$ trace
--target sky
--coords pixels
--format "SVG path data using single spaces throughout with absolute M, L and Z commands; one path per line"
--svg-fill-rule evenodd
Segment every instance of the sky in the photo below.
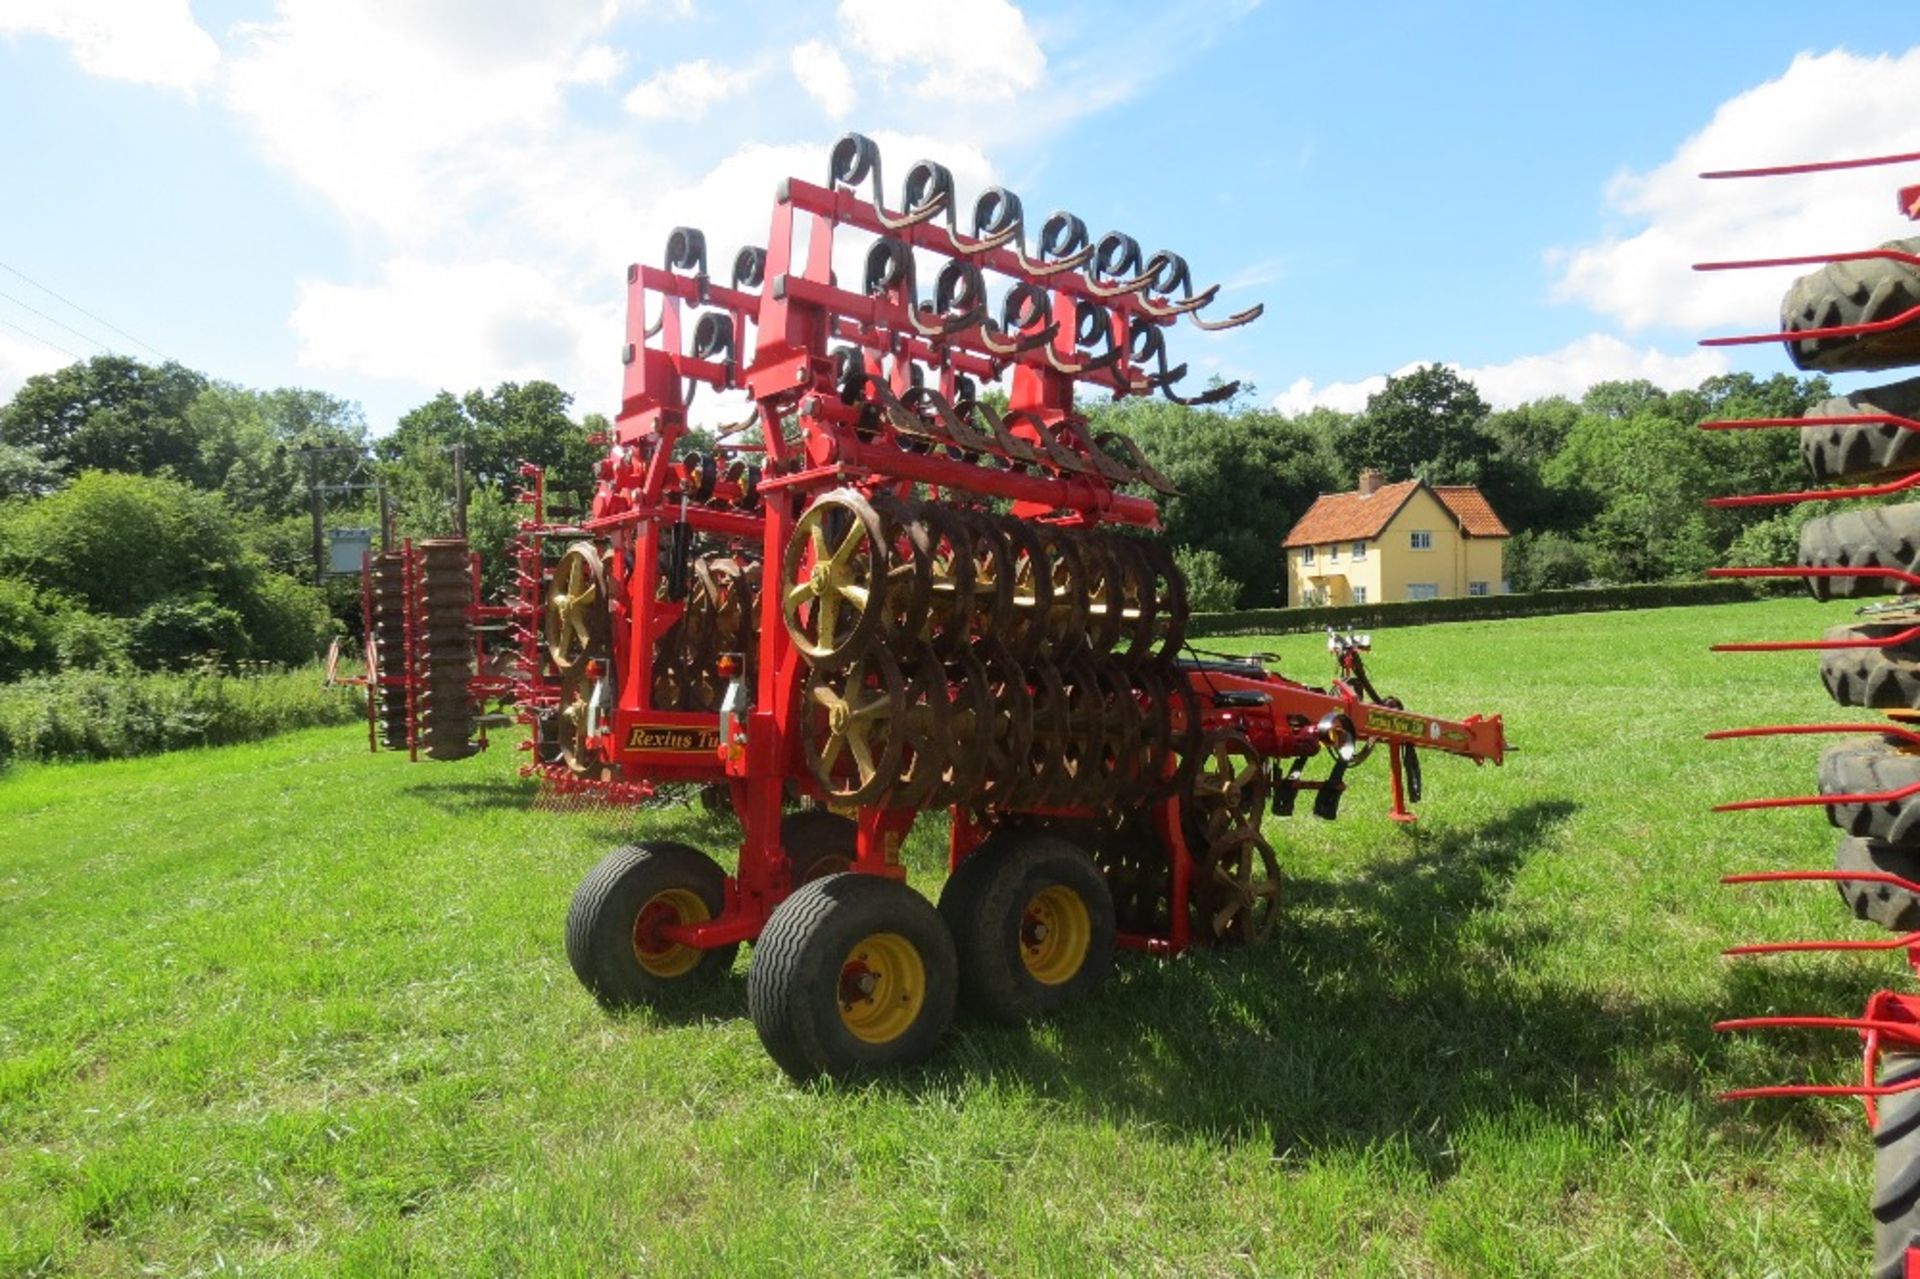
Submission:
M 1227 334 L 1175 329 L 1171 354 L 1204 375 L 1243 379 L 1279 409 L 1360 408 L 1387 375 L 1433 361 L 1460 367 L 1497 406 L 1634 376 L 1677 387 L 1728 369 L 1785 370 L 1779 348 L 1701 349 L 1702 335 L 1773 330 L 1789 272 L 1693 273 L 1701 259 L 1838 251 L 1920 232 L 1899 216 L 1893 195 L 1920 167 L 1742 183 L 1697 181 L 1703 169 L 1920 150 L 1920 37 L 1909 3 L 1441 2 L 830 0 L 711 4 L 686 0 L 0 0 L 0 400 L 28 376 L 107 349 L 179 362 L 245 386 L 313 386 L 361 403 L 376 434 L 435 393 L 547 377 L 572 393 L 581 412 L 615 409 L 627 263 L 658 260 L 672 226 L 702 226 L 717 263 L 765 235 L 780 177 L 823 179 L 834 139 L 854 129 L 879 141 L 892 201 L 910 164 L 931 157 L 954 170 L 963 210 L 991 182 L 1019 192 L 1034 224 L 1056 207 L 1188 257 L 1199 283 L 1222 282 L 1221 309 L 1265 303 L 1263 319 Z

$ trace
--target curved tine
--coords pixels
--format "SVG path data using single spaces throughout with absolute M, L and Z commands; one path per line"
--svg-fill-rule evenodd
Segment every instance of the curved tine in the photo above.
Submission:
M 702 231 L 695 227 L 681 226 L 671 229 L 664 255 L 664 265 L 667 270 L 675 272 L 689 272 L 697 279 L 704 279 L 708 276 L 706 240 Z
M 1082 420 L 1074 422 L 1074 430 L 1077 444 L 1083 448 L 1099 473 L 1112 483 L 1130 483 L 1141 482 L 1143 478 L 1135 469 L 1106 451 L 1088 428 L 1088 424 Z
M 918 438 L 940 441 L 944 439 L 943 435 L 910 407 L 902 397 L 896 396 L 891 387 L 884 379 L 874 378 L 869 381 L 874 389 L 877 399 L 897 432 Z M 918 388 L 911 388 L 907 394 L 911 397 Z
M 1044 421 L 1030 411 L 1020 409 L 1009 411 L 1005 416 L 1007 421 L 1020 420 L 1029 425 L 1034 431 L 1047 459 L 1060 469 L 1085 474 L 1093 470 L 1092 462 L 1066 447 Z
M 1009 343 L 996 335 L 1000 330 L 989 320 L 982 322 L 982 343 L 993 354 L 1003 357 L 1013 357 L 1038 347 L 1050 345 L 1059 332 L 1059 323 L 1050 323 L 1043 329 L 1021 335 Z
M 1163 473 L 1153 466 L 1135 441 L 1118 431 L 1108 431 L 1097 436 L 1095 442 L 1104 449 L 1118 448 L 1123 454 L 1126 462 L 1134 468 L 1140 480 L 1167 496 L 1177 496 L 1180 492 Z
M 994 408 L 983 401 L 974 401 L 974 411 L 983 417 L 1001 452 L 1015 461 L 1028 464 L 1037 464 L 1040 460 L 1040 453 L 1028 442 L 1014 435 Z
M 759 290 L 763 287 L 767 260 L 767 251 L 757 246 L 744 246 L 736 252 L 731 274 L 731 287 L 743 291 Z
M 1190 319 L 1195 326 L 1205 331 L 1220 331 L 1244 325 L 1260 317 L 1264 311 L 1264 304 L 1257 304 L 1244 311 L 1217 321 L 1210 321 L 1196 314 L 1190 315 Z
M 660 315 L 649 324 L 644 325 L 643 334 L 645 338 L 652 338 L 658 335 L 663 327 L 666 314 L 667 299 L 662 299 L 662 306 Z
M 992 449 L 994 441 L 976 431 L 960 416 L 943 396 L 931 388 L 919 387 L 909 392 L 905 399 L 917 407 L 921 404 L 930 405 L 953 442 L 963 449 L 972 452 L 987 452 Z
M 987 323 L 986 286 L 978 267 L 971 263 L 959 260 L 950 260 L 943 266 L 937 279 L 933 312 L 942 317 L 941 322 L 946 333 L 953 333 Z
M 1082 299 L 1075 303 L 1076 329 L 1076 348 L 1084 346 L 1089 349 L 1096 339 L 1105 343 L 1105 351 L 1086 360 L 1082 366 L 1083 372 L 1092 372 L 1115 365 L 1129 353 L 1129 345 L 1115 341 L 1113 318 L 1106 308 Z
M 1093 259 L 1095 250 L 1083 221 L 1071 212 L 1057 211 L 1043 223 L 1038 244 L 1038 257 L 1030 258 L 1021 250 L 1020 259 L 1023 269 L 1031 276 L 1044 277 L 1079 268 Z
M 917 224 L 938 210 L 929 210 L 925 215 L 898 217 L 889 213 L 884 205 L 884 184 L 882 164 L 878 147 L 870 137 L 851 131 L 837 141 L 830 157 L 829 188 L 843 185 L 858 189 L 869 177 L 873 182 L 872 206 L 877 219 L 887 230 L 896 230 Z
M 1192 313 L 1207 306 L 1218 296 L 1221 286 L 1216 284 L 1182 301 L 1165 304 L 1156 304 L 1143 297 L 1140 304 L 1144 313 L 1157 318 L 1172 318 Z
M 975 253 L 1002 246 L 1024 235 L 1024 209 L 1019 195 L 1003 187 L 988 187 L 976 200 L 971 221 L 972 246 L 963 248 L 962 252 Z M 1024 257 L 1024 239 L 1016 255 Z

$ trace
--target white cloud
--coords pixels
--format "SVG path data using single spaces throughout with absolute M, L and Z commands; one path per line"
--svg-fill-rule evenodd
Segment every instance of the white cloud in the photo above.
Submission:
M 605 44 L 593 43 L 582 51 L 567 75 L 568 83 L 603 86 L 609 84 L 624 69 L 627 59 L 625 53 Z
M 851 71 L 835 49 L 823 42 L 815 40 L 794 47 L 790 56 L 790 67 L 797 82 L 831 120 L 844 120 L 856 105 L 857 95 Z
M 1576 399 L 1597 382 L 1644 379 L 1668 390 L 1697 385 L 1701 380 L 1729 371 L 1729 361 L 1718 351 L 1698 350 L 1676 356 L 1653 347 L 1636 348 L 1612 335 L 1592 334 L 1550 353 L 1524 356 L 1506 362 L 1469 369 L 1449 362 L 1446 366 L 1473 383 L 1492 407 L 1503 408 L 1559 394 Z M 1318 385 L 1303 377 L 1270 401 L 1275 408 L 1292 415 L 1323 406 L 1349 413 L 1364 410 L 1368 398 L 1386 387 L 1387 374 L 1354 381 Z M 1432 361 L 1418 361 L 1394 370 L 1393 377 L 1403 376 Z
M 622 101 L 627 112 L 643 119 L 697 121 L 714 105 L 744 93 L 759 76 L 754 68 L 727 68 L 715 66 L 710 60 L 702 58 L 673 66 L 633 88 Z
M 593 356 L 617 348 L 618 320 L 607 308 L 583 304 L 545 270 L 529 264 L 498 260 L 452 263 L 400 258 L 388 263 L 376 284 L 360 286 L 303 280 L 290 324 L 301 341 L 299 361 L 305 367 L 456 388 L 543 377 L 572 382 L 598 366 L 604 390 L 617 381 L 617 362 Z
M 214 40 L 194 21 L 187 0 L 10 0 L 0 7 L 0 35 L 38 34 L 66 42 L 79 65 L 90 73 L 109 78 L 191 92 L 215 74 L 221 54 Z
M 1046 58 L 1020 10 L 1006 0 L 839 0 L 838 19 L 856 46 L 874 63 L 884 68 L 905 67 L 921 75 L 914 90 L 929 97 L 1009 99 L 1039 83 L 1046 68 Z
M 1920 46 L 1900 56 L 1861 57 L 1843 51 L 1797 57 L 1783 75 L 1723 103 L 1706 126 L 1651 173 L 1622 173 L 1608 187 L 1609 205 L 1640 229 L 1550 255 L 1558 299 L 1579 301 L 1635 330 L 1664 325 L 1693 330 L 1771 331 L 1777 320 L 1777 303 L 1795 269 L 1709 273 L 1692 272 L 1694 262 L 1812 254 L 1865 247 L 1913 232 L 1895 213 L 1893 193 L 1900 180 L 1890 168 L 1751 180 L 1701 181 L 1701 171 L 1910 151 L 1920 147 L 1920 53 Z

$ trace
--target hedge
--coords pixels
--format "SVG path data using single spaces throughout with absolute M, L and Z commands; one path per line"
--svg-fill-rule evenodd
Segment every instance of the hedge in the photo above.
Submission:
M 1193 637 L 1291 633 L 1334 629 L 1387 628 L 1440 622 L 1495 619 L 1569 613 L 1749 602 L 1768 592 L 1751 580 L 1726 580 L 1645 584 L 1342 606 L 1251 609 L 1191 616 L 1186 633 Z

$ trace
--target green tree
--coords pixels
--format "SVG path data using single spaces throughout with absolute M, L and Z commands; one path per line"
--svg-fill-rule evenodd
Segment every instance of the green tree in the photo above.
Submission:
M 1384 389 L 1369 397 L 1367 408 L 1339 437 L 1340 459 L 1351 473 L 1366 467 L 1379 468 L 1390 482 L 1418 476 L 1432 483 L 1478 483 L 1492 448 L 1481 427 L 1491 412 L 1473 384 L 1445 366 L 1425 365 L 1404 376 L 1391 378 Z
M 1336 486 L 1339 465 L 1312 431 L 1271 410 L 1240 407 L 1238 411 L 1216 411 L 1142 399 L 1096 408 L 1090 413 L 1096 430 L 1117 429 L 1130 436 L 1181 492 L 1161 502 L 1162 523 L 1171 544 L 1216 553 L 1228 579 L 1242 584 L 1242 601 L 1250 606 L 1284 603 L 1285 568 L 1277 547 L 1286 530 L 1318 495 Z
M 1188 547 L 1176 547 L 1173 552 L 1174 558 L 1186 581 L 1187 602 L 1190 611 L 1198 613 L 1226 612 L 1237 608 L 1241 591 L 1240 584 L 1227 575 L 1220 556 L 1213 551 Z
M 190 482 L 204 483 L 198 440 L 187 411 L 208 383 L 202 375 L 171 361 L 154 367 L 125 356 L 108 354 L 29 378 L 0 413 L 0 443 L 31 451 L 67 477 L 90 469 L 145 474 L 170 473 Z
M 373 478 L 365 468 L 368 432 L 359 405 L 318 390 L 291 387 L 262 392 L 218 381 L 208 386 L 189 409 L 189 419 L 201 444 L 201 469 L 234 509 L 274 520 L 307 511 L 310 449 L 314 476 L 324 485 L 335 486 Z M 337 493 L 328 498 L 330 508 L 341 501 Z

